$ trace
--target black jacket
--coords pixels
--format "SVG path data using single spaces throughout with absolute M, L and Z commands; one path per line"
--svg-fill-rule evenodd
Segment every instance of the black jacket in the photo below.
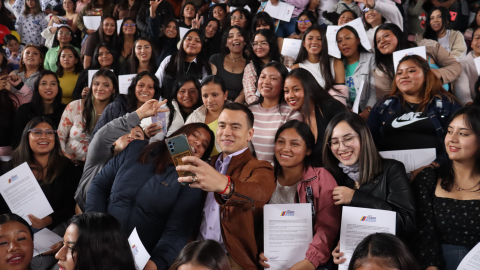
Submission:
M 396 220 L 396 235 L 403 239 L 414 231 L 416 226 L 415 217 L 415 203 L 411 185 L 409 179 L 406 174 L 405 166 L 401 162 L 390 159 L 383 159 L 382 164 L 382 171 L 374 180 L 367 184 L 361 186 L 355 192 L 349 206 L 394 211 L 397 213 Z M 336 178 L 337 182 L 339 186 L 345 186 L 353 188 L 355 182 L 343 173 L 343 177 Z

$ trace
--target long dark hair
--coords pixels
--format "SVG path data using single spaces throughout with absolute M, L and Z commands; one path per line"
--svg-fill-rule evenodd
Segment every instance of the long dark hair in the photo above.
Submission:
M 358 244 L 353 254 L 347 270 L 354 270 L 359 268 L 363 265 L 371 260 L 379 259 L 382 263 L 381 267 L 384 269 L 418 270 L 420 270 L 419 264 L 410 252 L 408 248 L 399 238 L 394 235 L 385 233 L 375 233 L 366 237 Z
M 130 12 L 138 10 L 142 1 L 138 0 L 135 0 L 133 5 L 129 8 L 129 1 L 127 0 L 123 0 L 119 3 L 118 4 L 119 8 L 121 8 L 121 10 L 130 10 Z
M 75 266 L 74 270 L 81 270 L 85 269 L 96 270 L 102 270 L 106 269 L 115 270 L 135 270 L 135 264 L 129 244 L 128 239 L 123 229 L 117 219 L 110 214 L 93 212 L 89 212 L 74 216 L 69 223 L 76 225 L 78 229 L 78 237 L 71 251 L 72 255 L 76 253 Z
M 143 71 L 139 73 L 132 79 L 132 82 L 128 88 L 128 92 L 126 96 L 125 97 L 127 101 L 127 112 L 132 112 L 138 109 L 137 107 L 137 103 L 138 99 L 136 95 L 136 87 L 140 79 L 141 79 L 145 76 L 147 76 L 151 78 L 154 82 L 154 86 L 155 92 L 153 99 L 158 99 L 160 96 L 161 90 L 159 86 L 159 81 L 157 77 L 153 74 L 147 71 Z
M 147 144 L 143 149 L 140 155 L 139 160 L 140 164 L 146 164 L 152 162 L 154 163 L 156 170 L 156 174 L 161 174 L 165 172 L 168 165 L 173 164 L 172 159 L 168 153 L 168 149 L 164 140 Z M 169 138 L 182 134 L 184 134 L 188 137 L 190 135 L 195 131 L 201 128 L 205 129 L 211 136 L 211 140 L 205 152 L 201 158 L 204 161 L 208 159 L 215 144 L 215 138 L 213 133 L 207 125 L 203 123 L 192 123 L 185 125 L 170 135 Z M 158 155 L 153 156 L 152 151 L 158 148 Z
M 377 39 L 376 37 L 378 32 L 381 30 L 389 30 L 394 34 L 397 39 L 397 46 L 394 51 L 396 51 L 418 46 L 416 45 L 418 44 L 408 41 L 408 38 L 398 26 L 392 23 L 386 23 L 379 26 L 375 32 L 374 39 L 374 43 L 375 63 L 378 69 L 385 74 L 392 82 L 395 78 L 395 70 L 393 60 L 393 55 L 391 54 L 385 55 L 380 52 L 378 48 Z
M 349 12 L 351 13 L 355 20 L 356 18 L 357 20 L 358 16 L 352 9 L 348 8 L 344 9 L 339 15 L 339 20 L 340 18 L 344 13 Z
M 194 7 L 195 11 L 194 17 L 198 11 L 195 5 L 190 1 L 186 1 L 182 7 L 181 7 L 179 16 L 179 20 L 182 22 L 186 21 L 185 20 L 184 13 L 184 11 L 187 5 L 192 5 Z
M 228 16 L 228 21 L 231 22 L 231 18 L 235 12 L 240 12 L 245 18 L 246 19 L 245 28 L 247 31 L 249 28 L 249 24 L 251 20 L 251 14 L 248 10 L 243 7 L 240 7 L 230 12 Z
M 179 255 L 172 265 L 168 270 L 176 270 L 182 265 L 191 263 L 212 270 L 231 270 L 228 258 L 224 251 L 219 243 L 213 240 L 207 240 L 205 241 L 198 241 L 192 242 L 186 245 L 181 251 Z
M 37 15 L 42 13 L 41 5 L 39 0 L 34 0 L 35 2 L 34 12 L 33 15 Z M 23 16 L 27 17 L 30 13 L 31 10 L 26 1 L 24 1 L 24 9 L 22 13 Z
M 43 71 L 44 69 L 43 63 L 44 63 L 45 56 L 43 52 L 40 48 L 41 47 L 31 44 L 29 44 L 25 46 L 21 54 L 20 65 L 18 72 L 26 72 L 26 66 L 24 63 L 24 54 L 25 54 L 27 49 L 30 48 L 34 48 L 39 52 L 40 60 L 39 66 L 37 70 L 39 71 Z
M 212 83 L 220 86 L 223 93 L 226 93 L 227 89 L 224 81 L 223 78 L 217 75 L 207 75 L 202 81 L 200 87 L 200 91 L 203 86 L 207 85 L 210 83 Z
M 473 102 L 475 106 L 480 107 L 480 78 L 479 76 L 476 82 L 474 87 L 475 91 L 475 97 Z
M 280 127 L 275 134 L 275 138 L 274 142 L 276 143 L 281 133 L 286 130 L 291 128 L 295 129 L 295 130 L 305 143 L 307 150 L 313 150 L 315 146 L 315 138 L 309 126 L 305 123 L 295 119 L 287 122 Z M 283 168 L 278 161 L 275 154 L 273 158 L 274 166 L 274 173 L 276 179 L 281 172 Z M 304 167 L 308 167 L 312 162 L 311 155 L 306 155 L 304 159 L 303 158 Z
M 464 122 L 467 128 L 476 136 L 477 142 L 477 148 L 480 144 L 480 108 L 475 106 L 467 106 L 462 108 L 457 111 L 451 116 L 447 125 L 446 126 L 448 127 L 452 121 L 456 118 L 460 116 L 464 116 Z M 436 171 L 437 179 L 441 179 L 440 186 L 445 190 L 449 192 L 452 190 L 455 180 L 455 172 L 452 160 L 448 159 L 445 163 L 435 169 Z M 475 160 L 474 173 L 478 175 L 480 174 L 480 148 L 478 148 L 475 154 Z M 474 191 L 479 191 L 479 188 Z
M 282 78 L 282 86 L 279 95 L 278 105 L 285 101 L 284 96 L 284 90 L 283 86 L 286 78 L 289 73 L 288 70 L 282 63 L 278 62 L 271 62 L 266 64 L 262 70 L 266 68 L 271 67 L 275 68 L 280 74 Z M 251 104 L 250 105 L 250 106 L 263 103 L 264 99 L 264 98 L 261 94 L 259 98 L 259 99 Z M 259 89 L 258 85 L 258 81 L 257 79 L 256 88 Z M 261 73 L 257 75 L 260 79 Z M 280 111 L 280 106 L 279 108 L 279 113 Z
M 315 16 L 312 11 L 306 9 L 301 13 L 299 14 L 298 19 L 302 16 L 306 15 L 312 24 L 312 26 L 318 25 L 317 24 L 317 20 Z M 300 32 L 298 25 L 299 24 L 298 21 L 295 25 L 295 33 L 299 34 Z M 323 42 L 323 39 L 322 40 Z
M 320 53 L 320 60 L 319 64 L 320 66 L 321 74 L 325 81 L 325 85 L 324 89 L 334 89 L 333 87 L 335 84 L 335 80 L 333 76 L 330 61 L 330 57 L 328 54 L 328 42 L 326 36 L 325 30 L 323 28 L 316 25 L 313 25 L 306 30 L 303 36 L 302 41 L 302 45 L 299 51 L 295 64 L 298 64 L 308 60 L 308 52 L 305 47 L 305 42 L 307 35 L 311 32 L 316 30 L 320 33 L 322 45 L 322 49 Z
M 58 36 L 60 29 L 65 28 L 70 32 L 70 37 L 71 35 L 72 39 L 70 42 L 70 45 L 74 46 L 73 42 L 74 43 L 75 42 L 74 33 L 71 28 L 67 25 L 63 25 L 59 27 L 58 27 L 56 32 L 55 33 L 53 41 L 52 48 L 60 46 L 60 42 L 58 40 Z
M 278 45 L 278 41 L 277 37 L 274 32 L 266 29 L 260 29 L 262 30 L 255 31 L 252 37 L 251 41 L 254 42 L 256 36 L 260 34 L 260 35 L 264 36 L 269 46 L 269 53 L 270 61 L 274 61 L 283 63 L 284 59 L 279 50 Z M 250 56 L 257 76 L 259 75 L 265 63 L 254 53 L 253 46 L 248 46 Z
M 57 95 L 56 95 L 52 104 L 51 105 L 51 109 L 52 107 L 53 111 L 57 111 L 62 105 L 62 100 L 63 94 L 58 77 L 55 73 L 49 70 L 44 70 L 39 74 L 38 78 L 37 78 L 34 83 L 34 87 L 31 102 L 33 109 L 37 115 L 44 115 L 45 106 L 44 105 L 43 99 L 40 94 L 39 91 L 39 86 L 41 81 L 45 76 L 50 75 L 54 76 L 57 83 L 58 91 Z
M 336 38 L 338 37 L 338 33 L 343 30 L 346 29 L 353 33 L 356 39 L 360 41 L 360 38 L 357 31 L 352 27 L 348 25 L 346 25 L 337 31 Z M 359 53 L 364 52 L 368 52 L 363 46 L 360 42 L 357 46 L 357 50 Z M 345 58 L 342 53 L 341 57 L 342 59 L 346 59 Z
M 293 77 L 297 79 L 302 83 L 304 91 L 304 103 L 301 109 L 301 113 L 308 124 L 310 124 L 310 115 L 314 108 L 311 108 L 310 101 L 314 102 L 315 106 L 318 106 L 323 100 L 334 99 L 325 89 L 321 87 L 313 76 L 310 72 L 306 70 L 301 68 L 297 68 L 290 71 L 285 80 L 286 80 L 290 77 Z
M 51 120 L 43 116 L 38 116 L 28 122 L 24 129 L 21 137 L 19 146 L 12 152 L 12 164 L 14 168 L 25 162 L 27 162 L 32 171 L 36 172 L 39 177 L 43 172 L 43 167 L 36 159 L 29 143 L 29 130 L 34 128 L 41 123 L 46 123 L 52 127 L 55 131 L 57 127 L 56 127 Z M 51 152 L 50 152 L 47 164 L 47 172 L 43 179 L 38 179 L 41 185 L 47 185 L 53 182 L 57 176 L 59 176 L 63 170 L 65 165 L 68 160 L 64 157 L 62 153 L 58 135 L 59 134 L 55 133 L 54 146 Z
M 84 132 L 87 134 L 91 134 L 98 120 L 97 114 L 95 110 L 94 103 L 95 98 L 93 94 L 93 84 L 96 78 L 101 76 L 109 78 L 112 82 L 114 90 L 110 98 L 109 103 L 111 103 L 119 93 L 119 89 L 118 85 L 117 76 L 111 71 L 107 69 L 101 69 L 95 73 L 92 79 L 92 84 L 89 86 L 91 90 L 87 93 L 82 114 L 84 121 Z
M 269 30 L 275 32 L 275 26 L 273 18 L 266 12 L 258 12 L 254 17 L 252 21 L 251 29 L 251 33 L 253 33 L 257 31 L 256 28 L 258 23 L 262 23 L 269 26 Z
M 423 35 L 424 38 L 433 40 L 438 41 L 438 35 L 432 28 L 430 24 L 431 23 L 431 19 L 430 18 L 433 12 L 437 10 L 441 13 L 442 28 L 439 33 L 445 32 L 451 20 L 450 18 L 450 14 L 447 8 L 443 7 L 433 7 L 428 14 L 426 20 L 425 27 L 425 31 Z
M 174 83 L 173 88 L 171 92 L 167 102 L 167 106 L 169 109 L 169 122 L 167 128 L 167 130 L 171 127 L 176 111 L 172 103 L 172 101 L 177 99 L 177 95 L 182 86 L 188 82 L 193 82 L 198 92 L 198 97 L 197 102 L 194 106 L 194 110 L 198 108 L 202 105 L 201 92 L 201 86 L 197 78 L 194 76 L 190 74 L 183 74 L 176 79 Z M 183 119 L 184 115 L 182 112 L 181 116 Z M 182 110 L 180 106 L 180 104 L 177 105 L 179 105 L 179 109 Z M 186 120 L 187 115 L 184 120 Z
M 78 53 L 74 47 L 70 45 L 67 46 L 62 48 L 58 51 L 58 55 L 56 63 L 57 69 L 56 73 L 60 78 L 64 76 L 64 69 L 62 65 L 61 64 L 61 53 L 65 50 L 70 50 L 74 56 L 74 57 L 77 61 L 78 62 L 74 64 L 74 69 L 73 73 L 76 74 L 80 74 L 83 69 L 83 66 L 80 57 Z
M 98 35 L 100 43 L 106 42 L 112 44 L 114 47 L 116 43 L 117 45 L 117 27 L 116 20 L 113 16 L 109 15 L 104 15 L 106 16 L 102 16 L 102 17 L 99 28 L 98 29 L 95 33 Z M 111 19 L 114 21 L 115 27 L 113 35 L 107 41 L 106 37 L 107 37 L 104 32 L 103 27 L 104 21 L 107 19 Z
M 136 21 L 130 18 L 131 17 L 127 17 L 123 19 L 123 20 L 120 27 L 120 33 L 118 36 L 118 41 L 115 45 L 117 46 L 117 50 L 119 53 L 119 55 L 121 55 L 124 49 L 125 35 L 123 31 L 123 27 L 124 23 L 129 20 L 136 24 Z M 135 31 L 133 39 L 134 40 L 136 41 L 139 37 L 139 30 L 136 26 L 135 28 Z M 124 2 L 126 2 L 127 4 L 127 10 L 128 8 L 128 0 L 123 0 L 122 3 L 118 4 L 120 5 Z M 127 57 L 128 58 L 132 53 L 132 51 L 130 51 Z M 137 5 L 137 2 L 140 2 L 136 0 L 134 4 L 134 6 Z M 133 47 L 133 52 L 135 49 L 135 47 Z
M 133 60 L 131 69 L 133 73 L 137 73 L 139 71 L 137 71 L 140 65 L 139 63 L 139 59 L 137 57 L 135 53 L 135 49 L 138 42 L 141 41 L 145 41 L 149 43 L 152 51 L 148 66 L 150 66 L 148 70 L 152 72 L 157 70 L 157 60 L 156 51 L 154 45 L 154 43 L 149 39 L 145 37 L 139 37 L 135 42 L 133 48 L 133 52 L 134 54 L 132 58 Z
M 364 10 L 362 13 L 362 17 L 365 27 L 366 30 L 368 30 L 374 27 L 368 23 L 367 23 L 366 19 L 365 15 L 366 17 L 366 13 Z M 387 19 L 380 14 L 382 16 L 381 18 L 382 24 L 385 24 L 386 20 Z
M 474 19 L 471 23 L 469 27 L 470 28 L 474 29 L 474 30 L 478 28 L 480 25 L 477 24 L 476 20 L 477 16 L 480 11 L 480 6 L 476 8 L 475 11 L 475 15 Z
M 0 226 L 8 222 L 18 222 L 25 226 L 30 234 L 33 243 L 34 237 L 34 236 L 32 228 L 25 220 L 25 219 L 14 213 L 8 213 L 0 215 Z
M 107 43 L 99 43 L 95 48 L 94 53 L 92 58 L 92 62 L 89 69 L 100 69 L 101 67 L 98 60 L 100 48 L 104 47 L 111 53 L 113 57 L 113 61 L 111 66 L 109 67 L 114 70 L 115 73 L 117 73 L 118 65 L 118 56 L 116 51 L 112 46 L 111 44 Z
M 179 25 L 179 24 L 177 20 L 173 18 L 166 18 L 164 21 L 162 36 L 160 38 L 158 43 L 156 43 L 160 46 L 163 46 L 167 39 L 169 39 L 164 33 L 165 30 L 170 22 L 174 22 L 177 32 L 177 34 L 175 38 L 175 44 L 179 42 L 180 41 L 180 37 L 179 32 L 180 34 Z M 205 23 L 208 24 L 208 23 L 209 22 Z M 204 27 L 204 25 L 201 26 Z
M 244 47 L 242 54 L 243 58 L 247 58 L 247 56 L 245 50 L 245 49 L 249 43 L 248 39 L 248 35 L 246 31 L 243 29 L 237 26 L 229 26 L 223 33 L 223 35 L 221 44 L 222 52 L 221 50 L 222 55 L 226 56 L 226 55 L 230 54 L 230 51 L 228 47 L 227 46 L 227 42 L 229 35 L 229 31 L 232 29 L 237 29 L 241 35 L 244 39 L 245 44 Z
M 10 91 L 6 89 L 0 89 L 0 109 L 4 114 L 1 115 L 7 118 L 5 119 L 13 119 L 13 118 L 15 114 L 16 110 L 20 103 L 17 97 Z
M 181 40 L 180 47 L 176 55 L 172 55 L 169 62 L 165 68 L 165 74 L 173 79 L 175 79 L 179 76 L 185 73 L 186 69 L 185 63 L 186 53 L 183 47 L 183 45 L 186 39 L 191 32 L 195 32 L 199 37 L 201 41 L 202 48 L 196 57 L 197 69 L 197 74 L 194 74 L 199 78 L 203 77 L 203 68 L 206 68 L 207 74 L 211 74 L 211 69 L 208 61 L 205 55 L 204 48 L 203 49 L 204 43 L 204 37 L 200 30 L 196 29 L 190 29 Z
M 360 152 L 358 161 L 359 167 L 359 178 L 358 182 L 361 186 L 374 180 L 377 175 L 382 171 L 382 159 L 378 152 L 369 129 L 369 128 L 363 119 L 357 114 L 347 111 L 349 112 L 343 112 L 335 116 L 329 123 L 326 129 L 323 144 L 323 156 L 322 158 L 325 168 L 332 173 L 336 179 L 342 178 L 343 171 L 338 165 L 339 161 L 333 154 L 331 149 L 329 148 L 328 143 L 332 138 L 333 130 L 340 122 L 344 121 L 359 135 L 360 147 Z

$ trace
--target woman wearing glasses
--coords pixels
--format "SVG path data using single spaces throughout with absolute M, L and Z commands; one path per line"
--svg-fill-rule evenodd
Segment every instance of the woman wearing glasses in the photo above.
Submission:
M 60 48 L 63 48 L 73 44 L 71 44 L 73 37 L 73 33 L 69 26 L 63 26 L 58 28 L 54 38 L 53 44 L 52 48 L 48 50 L 45 56 L 44 64 L 44 68 L 51 71 L 56 72 L 57 70 L 57 65 L 56 65 L 58 57 Z M 75 47 L 75 48 L 80 56 L 80 49 Z
M 118 63 L 121 67 L 126 60 L 131 59 L 135 41 L 136 41 L 139 36 L 139 32 L 137 29 L 135 21 L 128 17 L 123 19 L 121 26 L 121 30 L 118 38 L 118 42 L 116 45 L 116 50 L 119 55 Z
M 243 8 L 239 8 L 230 13 L 230 18 L 231 26 L 237 26 L 244 29 L 248 30 L 249 26 L 250 14 L 250 12 Z
M 306 10 L 301 13 L 298 18 L 296 22 L 295 28 L 295 32 L 288 37 L 288 38 L 297 39 L 303 39 L 304 34 L 307 29 L 313 25 L 316 24 L 316 19 L 312 11 Z
M 39 116 L 28 122 L 21 136 L 19 147 L 12 154 L 12 159 L 4 167 L 5 171 L 10 170 L 26 162 L 32 171 L 48 201 L 53 209 L 53 213 L 41 219 L 32 215 L 28 215 L 34 229 L 39 230 L 46 227 L 52 229 L 61 223 L 68 220 L 74 213 L 75 202 L 74 197 L 75 191 L 81 176 L 81 171 L 76 170 L 72 162 L 62 155 L 58 136 L 55 130 L 55 125 L 47 117 Z M 0 209 L 2 213 L 11 212 L 0 195 Z
M 346 205 L 354 207 L 368 208 L 392 211 L 396 212 L 396 235 L 404 239 L 415 229 L 415 204 L 411 187 L 405 171 L 404 165 L 399 161 L 388 159 L 384 159 L 379 155 L 368 127 L 363 119 L 358 115 L 352 112 L 344 112 L 333 118 L 328 125 L 325 134 L 325 142 L 323 146 L 323 158 L 324 166 L 335 178 L 339 186 L 334 189 L 332 195 L 336 205 Z M 335 263 L 340 263 L 344 261 L 338 251 L 338 245 L 333 254 Z

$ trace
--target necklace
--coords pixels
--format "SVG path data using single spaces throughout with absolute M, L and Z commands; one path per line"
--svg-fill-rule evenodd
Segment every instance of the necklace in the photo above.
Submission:
M 190 68 L 191 64 L 191 63 L 194 61 L 190 62 L 186 72 L 185 71 L 185 75 L 186 73 L 187 75 Z
M 231 59 L 233 63 L 232 68 L 232 73 L 234 73 L 235 69 L 235 61 L 241 58 L 242 58 L 242 56 L 236 57 L 238 58 L 233 58 L 230 53 L 229 56 Z
M 479 182 L 475 185 L 472 187 L 468 189 L 464 189 L 459 186 L 456 181 L 454 181 L 454 185 L 456 186 L 457 191 L 469 191 L 475 188 L 480 185 L 480 182 Z

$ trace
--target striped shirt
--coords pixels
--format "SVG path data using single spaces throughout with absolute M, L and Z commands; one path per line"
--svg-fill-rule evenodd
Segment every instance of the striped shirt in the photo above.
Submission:
M 254 113 L 254 134 L 252 140 L 252 144 L 254 148 L 257 159 L 269 161 L 273 164 L 274 150 L 274 139 L 277 131 L 285 122 L 295 119 L 303 122 L 303 118 L 299 111 L 293 111 L 287 104 L 283 103 L 282 104 L 268 109 L 263 108 L 260 104 L 250 106 L 249 109 Z

